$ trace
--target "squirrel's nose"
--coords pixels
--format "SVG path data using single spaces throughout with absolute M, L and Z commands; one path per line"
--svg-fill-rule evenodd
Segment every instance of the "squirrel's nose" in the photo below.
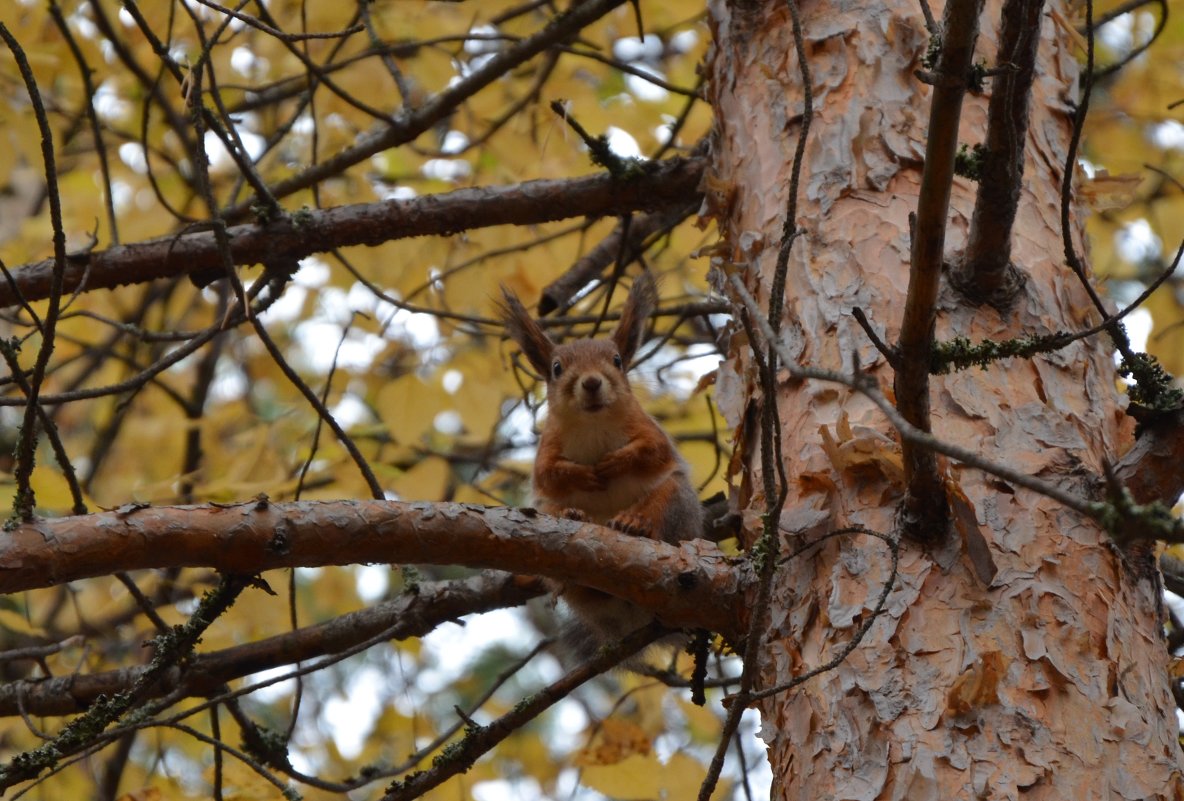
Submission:
M 602 378 L 595 376 L 588 376 L 583 379 L 581 383 L 584 390 L 589 393 L 594 393 L 598 391 L 602 384 Z

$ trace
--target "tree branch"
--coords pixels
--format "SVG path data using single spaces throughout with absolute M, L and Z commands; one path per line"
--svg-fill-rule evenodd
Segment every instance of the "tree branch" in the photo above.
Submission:
M 278 258 L 297 259 L 336 248 L 357 245 L 376 246 L 395 239 L 450 234 L 460 231 L 507 224 L 530 225 L 582 216 L 613 216 L 634 211 L 653 211 L 682 205 L 697 193 L 704 160 L 675 158 L 653 164 L 629 180 L 617 180 L 604 173 L 575 179 L 537 180 L 506 186 L 469 188 L 402 201 L 385 201 L 298 212 L 266 224 L 241 224 L 227 229 L 235 265 L 251 265 Z M 63 292 L 114 287 L 197 272 L 222 269 L 213 232 L 204 231 L 68 256 L 63 281 Z M 0 307 L 49 297 L 53 273 L 53 259 L 20 267 L 13 275 L 15 285 L 0 281 Z
M 125 570 L 197 566 L 248 574 L 283 567 L 384 563 L 445 564 L 533 573 L 598 589 L 657 613 L 668 626 L 707 628 L 731 637 L 739 631 L 750 577 L 744 568 L 733 566 L 714 544 L 699 539 L 676 546 L 624 534 L 602 526 L 543 516 L 533 510 L 445 503 L 360 501 L 272 503 L 262 501 L 236 505 L 134 508 L 97 514 L 37 520 L 15 527 L 0 545 L 0 593 L 17 592 Z
M 628 224 L 621 221 L 611 233 L 578 259 L 561 275 L 542 290 L 538 306 L 538 313 L 543 316 L 559 308 L 566 308 L 581 289 L 600 276 L 605 269 L 618 260 L 622 267 L 630 263 L 640 255 L 644 243 L 656 234 L 663 234 L 679 224 L 698 209 L 702 199 L 696 194 L 689 203 L 670 206 L 656 212 L 630 220 Z
M 929 369 L 936 312 L 936 302 L 944 256 L 944 246 L 961 108 L 970 72 L 983 0 L 948 0 L 943 18 L 942 45 L 933 92 L 924 166 L 915 228 L 913 232 L 910 277 L 899 342 L 900 360 L 895 373 L 894 388 L 898 409 L 910 424 L 923 431 L 930 431 Z M 901 443 L 908 489 L 903 507 L 903 520 L 907 534 L 930 540 L 944 537 L 949 521 L 943 485 L 932 450 L 918 447 L 906 439 Z
M 425 635 L 444 622 L 466 615 L 516 605 L 544 592 L 541 580 L 502 573 L 486 573 L 461 580 L 423 583 L 395 599 L 298 630 L 214 652 L 195 655 L 184 670 L 174 665 L 150 687 L 147 697 L 155 698 L 170 694 L 199 697 L 215 694 L 223 683 L 262 671 L 339 652 L 389 629 L 389 640 L 401 640 Z M 63 715 L 85 711 L 102 695 L 111 696 L 129 689 L 149 668 L 146 664 L 116 670 L 0 684 L 0 718 L 18 715 Z

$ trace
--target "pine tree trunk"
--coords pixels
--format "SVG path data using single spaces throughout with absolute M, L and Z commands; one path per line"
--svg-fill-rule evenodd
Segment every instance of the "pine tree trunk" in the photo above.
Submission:
M 944 459 L 949 478 L 970 500 L 998 571 L 988 586 L 976 574 L 957 535 L 930 549 L 907 541 L 886 613 L 841 667 L 760 703 L 774 777 L 774 799 L 1177 798 L 1184 792 L 1154 572 L 1147 563 L 1123 558 L 1096 524 L 1050 500 Z M 838 371 L 860 365 L 890 396 L 893 372 L 851 315 L 860 306 L 888 343 L 897 339 L 909 276 L 909 213 L 917 207 L 931 90 L 915 76 L 929 42 L 916 0 L 861 4 L 800 0 L 815 100 L 801 183 L 798 221 L 807 230 L 791 252 L 783 332 L 802 363 Z M 767 304 L 804 100 L 786 3 L 714 3 L 710 5 L 716 44 L 708 72 L 717 123 L 710 188 L 731 261 L 760 303 Z M 933 433 L 1082 495 L 1133 442 L 1106 340 L 1094 337 L 1033 360 L 1014 359 L 932 380 Z M 980 340 L 1085 328 L 1099 320 L 1062 254 L 1058 199 L 1079 69 L 1065 30 L 1045 13 L 1028 136 L 1024 188 L 1013 236 L 1013 260 L 1029 281 L 1008 313 L 967 303 L 942 281 L 936 337 Z M 776 395 L 790 495 L 781 518 L 783 551 L 853 522 L 890 533 L 902 489 L 898 437 L 868 400 L 836 384 L 791 381 L 784 374 Z M 783 565 L 777 573 L 759 686 L 774 686 L 832 658 L 868 614 L 890 569 L 887 550 L 879 540 L 855 535 L 836 538 Z M 758 443 L 761 396 L 747 342 L 738 334 L 719 377 L 719 402 L 737 436 L 737 502 L 756 519 L 764 507 Z M 946 241 L 947 257 L 965 244 L 975 185 L 959 177 L 955 182 Z M 986 126 L 986 97 L 966 96 L 959 141 L 982 142 Z M 994 64 L 1000 4 L 988 1 L 975 60 Z M 1068 17 L 1064 4 L 1053 0 L 1052 12 Z

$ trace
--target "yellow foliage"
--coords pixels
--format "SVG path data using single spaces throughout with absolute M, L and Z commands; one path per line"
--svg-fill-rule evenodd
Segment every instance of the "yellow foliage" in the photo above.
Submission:
M 1172 287 L 1168 285 L 1156 291 L 1148 300 L 1144 307 L 1151 313 L 1155 326 L 1147 344 L 1147 350 L 1158 358 L 1163 367 L 1176 376 L 1184 375 L 1184 326 L 1180 325 L 1184 318 L 1184 308 Z
M 117 801 L 162 801 L 164 795 L 158 787 L 153 786 L 149 786 L 121 795 Z
M 437 380 L 427 384 L 413 374 L 407 374 L 388 382 L 379 389 L 375 401 L 375 407 L 380 417 L 387 426 L 390 436 L 395 442 L 405 444 L 417 444 L 432 431 L 433 422 L 437 414 L 443 409 L 448 397 Z
M 14 633 L 38 636 L 43 636 L 43 631 L 28 620 L 25 614 L 9 609 L 0 607 L 0 628 Z
M 574 763 L 583 766 L 598 766 L 615 765 L 634 755 L 648 756 L 652 750 L 651 739 L 640 726 L 633 722 L 616 718 L 609 718 L 600 725 L 592 742 L 576 755 Z
M 581 773 L 581 784 L 619 801 L 630 801 L 634 799 L 682 799 L 696 797 L 706 772 L 706 767 L 685 753 L 676 753 L 664 764 L 653 755 L 635 754 L 615 765 L 585 767 Z M 726 795 L 729 782 L 721 781 L 718 792 L 722 798 Z
M 31 479 L 31 485 L 36 497 L 38 505 L 45 510 L 60 514 L 69 512 L 73 504 L 72 497 L 68 484 L 60 472 L 45 470 L 35 471 Z M 84 495 L 84 501 L 89 500 Z M 46 458 L 53 458 L 46 454 Z
M 324 283 L 286 287 L 290 309 L 261 316 L 263 323 L 315 394 L 325 392 L 329 380 L 300 337 L 303 323 L 343 324 L 355 310 L 354 330 L 377 338 L 373 359 L 342 360 L 327 393 L 385 489 L 406 500 L 524 501 L 529 492 L 531 421 L 519 408 L 509 423 L 502 417 L 522 398 L 494 306 L 503 283 L 529 303 L 619 224 L 618 217 L 506 226 L 350 247 L 317 256 Z M 483 59 L 460 38 L 510 10 L 489 53 L 536 33 L 557 5 L 498 0 L 476 4 L 375 0 L 366 5 L 371 27 L 346 36 L 282 41 L 251 25 L 233 23 L 207 49 L 227 111 L 250 148 L 286 134 L 255 166 L 261 180 L 272 187 L 390 127 L 340 95 L 343 91 L 389 118 L 423 106 Z M 191 419 L 183 408 L 206 391 L 200 369 L 211 344 L 133 388 L 50 408 L 72 459 L 95 474 L 84 501 L 93 509 L 140 500 L 175 502 L 186 486 L 196 500 L 237 501 L 263 492 L 279 500 L 295 493 L 301 466 L 312 454 L 316 416 L 246 325 L 218 331 L 219 364 L 200 409 Z M 545 60 L 533 59 L 487 87 L 410 143 L 386 149 L 278 202 L 292 212 L 525 181 L 596 173 L 581 140 L 545 104 L 558 98 L 594 137 L 613 127 L 628 131 L 647 155 L 659 146 L 658 130 L 683 113 L 685 96 L 641 97 L 621 70 L 587 56 L 611 54 L 616 40 L 639 35 L 632 6 L 625 4 L 566 43 L 535 99 Z M 116 205 L 120 244 L 210 230 L 185 139 L 198 134 L 176 80 L 115 0 L 102 0 L 69 19 L 92 70 Z M 1130 262 L 1115 243 L 1123 227 L 1146 219 L 1169 259 L 1184 236 L 1184 190 L 1142 168 L 1147 162 L 1181 176 L 1180 149 L 1158 143 L 1155 133 L 1184 89 L 1184 27 L 1175 18 L 1152 52 L 1097 87 L 1082 154 L 1102 173 L 1074 185 L 1095 213 L 1088 221 L 1093 268 L 1114 279 L 1143 280 L 1160 265 Z M 474 784 L 524 774 L 548 791 L 574 759 L 586 786 L 614 798 L 692 798 L 705 768 L 688 754 L 659 760 L 651 743 L 679 721 L 682 735 L 698 745 L 719 737 L 718 709 L 695 707 L 663 687 L 626 676 L 624 702 L 576 756 L 557 755 L 542 723 L 519 732 L 471 770 L 427 795 L 439 799 L 470 798 Z M 452 692 L 479 696 L 488 677 L 471 675 L 436 693 L 413 685 L 421 645 L 416 641 L 380 645 L 307 687 L 299 735 L 321 739 L 324 776 L 352 776 L 362 762 L 397 763 L 445 727 Z M 79 294 L 62 321 L 46 392 L 107 387 L 131 379 L 224 317 L 217 289 L 163 281 Z M 4 22 L 24 44 L 47 100 L 59 154 L 57 174 L 70 250 L 115 246 L 79 68 L 42 2 L 9 3 Z M 153 628 L 121 583 L 107 577 L 22 597 L 28 615 L 0 607 L 0 629 L 33 638 L 119 624 L 108 649 L 98 636 L 49 660 L 57 675 L 135 665 Z M 0 241 L 0 259 L 15 267 L 52 254 L 38 127 L 13 60 L 0 58 L 0 196 L 32 185 L 35 200 Z M 685 377 L 642 393 L 645 405 L 675 435 L 705 496 L 723 488 L 731 434 Z M 122 783 L 127 801 L 209 796 L 193 777 L 213 778 L 209 745 L 163 727 L 139 738 Z M 357 664 L 389 671 L 391 688 L 406 683 L 411 709 L 396 706 L 396 689 L 384 688 L 378 722 L 358 761 L 342 757 L 315 715 Z M 643 26 L 669 46 L 675 34 L 694 34 L 689 51 L 661 56 L 662 78 L 685 88 L 696 86 L 710 36 L 701 0 L 642 4 Z M 251 590 L 202 637 L 206 653 L 288 631 L 287 570 L 265 575 L 278 597 Z M 819 429 L 832 472 L 900 478 L 899 449 L 844 419 Z M 715 237 L 686 224 L 645 255 L 647 267 L 664 276 L 662 295 L 673 304 L 706 290 L 707 260 L 688 256 Z M 299 625 L 325 621 L 363 607 L 352 567 L 296 573 Z M 364 498 L 371 491 L 340 443 L 323 427 L 302 498 Z M 211 573 L 187 569 L 178 575 L 144 571 L 132 577 L 168 625 L 184 622 Z M 1184 306 L 1169 285 L 1147 303 L 1156 327 L 1148 347 L 1173 374 L 1184 375 Z M 361 5 L 274 0 L 266 9 L 292 32 L 338 33 L 355 22 Z M 137 6 L 187 70 L 206 47 L 178 3 L 146 2 Z M 65 512 L 72 500 L 54 459 L 42 443 L 32 481 L 41 513 Z M 226 759 L 224 798 L 278 798 L 279 790 L 236 759 Z M 92 797 L 97 760 L 55 775 L 44 797 Z M 212 191 L 220 207 L 250 200 L 238 167 L 224 159 L 212 167 Z M 159 82 L 148 87 L 92 29 L 99 10 L 111 15 L 127 55 Z M 679 135 L 680 147 L 693 144 L 712 128 L 712 109 L 698 102 Z M 291 701 L 250 702 L 250 712 L 283 730 Z M 667 345 L 674 360 L 706 335 L 684 323 Z M 494 713 L 535 688 L 510 683 L 480 713 Z M 20 363 L 31 366 L 40 340 L 29 328 L 0 331 L 4 337 L 26 336 Z M 409 93 L 402 97 L 389 65 L 372 56 L 373 36 L 386 45 Z M 139 751 L 158 747 L 179 763 L 172 779 Z M 364 290 L 359 276 L 413 309 L 396 313 Z M 32 748 L 42 741 L 15 724 L 4 743 L 7 749 Z M 595 291 L 575 302 L 576 314 L 598 314 L 604 299 Z M 1060 35 L 1080 45 L 1079 24 L 1053 12 Z M 309 81 L 298 52 L 327 67 L 326 80 Z M 969 708 L 991 701 L 993 675 L 984 690 L 954 700 Z M 183 475 L 191 434 L 201 443 L 199 465 Z M 245 108 L 266 90 L 285 95 L 268 109 Z M 469 170 L 452 180 L 426 168 L 449 162 Z M 194 6 L 208 36 L 221 12 Z M 456 413 L 459 432 L 436 428 L 441 412 Z M 444 152 L 445 141 L 461 133 L 470 144 L 461 152 Z M 558 340 L 591 330 L 583 325 L 550 329 Z M 1042 170 L 1060 172 L 1056 154 L 1038 152 Z M 237 273 L 247 284 L 261 276 L 260 265 L 243 265 Z M 145 100 L 158 90 L 173 114 Z M 495 131 L 500 117 L 526 101 L 520 112 Z M 675 318 L 662 317 L 657 330 L 669 334 Z M 199 101 L 221 116 L 208 91 Z M 424 569 L 431 579 L 456 574 Z
M 681 713 L 686 717 L 688 724 L 688 731 L 694 741 L 712 743 L 717 742 L 722 725 L 718 712 L 709 705 L 701 706 L 692 703 L 686 698 L 680 695 L 676 700 Z
M 428 457 L 418 463 L 392 482 L 392 488 L 402 499 L 417 500 L 438 500 L 443 498 L 451 476 L 451 469 L 446 460 L 436 457 Z

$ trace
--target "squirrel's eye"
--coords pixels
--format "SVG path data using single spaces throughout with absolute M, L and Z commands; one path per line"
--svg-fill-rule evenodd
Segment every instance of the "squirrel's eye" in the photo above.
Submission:
M 618 354 L 614 354 L 613 361 L 614 366 L 619 369 L 623 369 L 623 362 L 622 357 Z
M 552 377 L 556 379 L 560 377 L 563 371 L 563 367 L 559 360 L 555 360 L 552 365 Z

